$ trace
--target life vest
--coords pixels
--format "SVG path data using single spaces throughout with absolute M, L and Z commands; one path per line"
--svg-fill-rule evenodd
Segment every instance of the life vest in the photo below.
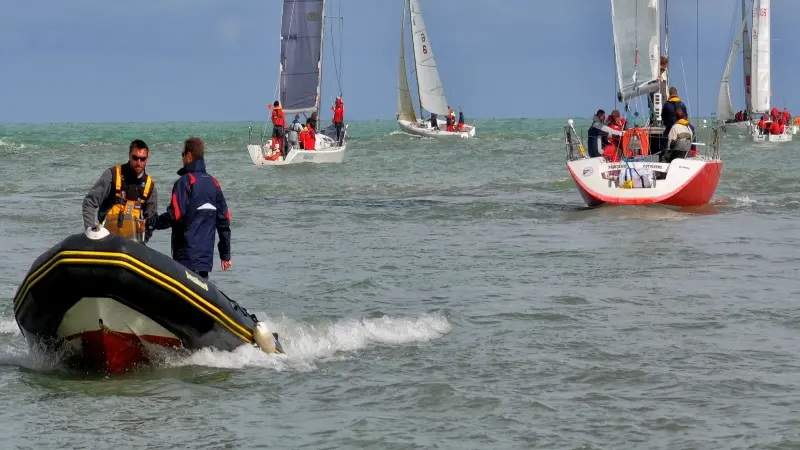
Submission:
M 116 165 L 114 169 L 113 177 L 114 189 L 114 200 L 104 219 L 104 227 L 111 233 L 142 242 L 145 230 L 145 221 L 143 216 L 144 204 L 152 192 L 152 178 L 145 173 L 140 182 L 134 185 L 125 180 L 122 171 L 122 165 Z
M 631 158 L 637 156 L 645 156 L 649 155 L 649 135 L 643 128 L 635 127 L 625 131 L 622 138 L 622 145 L 623 155 L 627 158 Z
M 309 128 L 306 133 L 306 137 L 304 147 L 305 150 L 315 150 L 316 140 L 316 134 L 313 128 Z
M 280 105 L 273 110 L 271 119 L 274 126 L 285 127 L 285 116 L 283 111 Z
M 343 103 L 341 100 L 337 100 L 336 105 L 332 108 L 334 112 L 333 121 L 335 123 L 339 123 L 343 122 L 343 118 L 344 112 Z
M 609 135 L 608 139 L 611 144 L 615 147 L 619 146 L 621 136 Z M 613 122 L 608 124 L 608 127 L 614 130 L 622 132 L 623 127 L 623 123 L 621 122 L 618 124 Z

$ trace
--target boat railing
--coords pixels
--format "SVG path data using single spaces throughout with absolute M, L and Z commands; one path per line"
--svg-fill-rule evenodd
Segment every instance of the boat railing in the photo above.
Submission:
M 248 145 L 252 145 L 253 143 L 252 141 L 253 137 L 252 126 L 248 126 Z M 259 145 L 263 145 L 264 143 L 264 133 L 265 135 L 264 129 L 262 129 L 260 135 Z
M 588 157 L 587 156 L 580 135 L 575 129 L 572 119 L 570 119 L 567 126 L 564 127 L 565 143 L 567 161 L 571 161 Z
M 714 123 L 711 127 L 707 126 L 707 121 L 703 119 L 703 125 L 695 128 L 695 141 L 693 144 L 696 148 L 698 154 L 703 156 L 706 160 L 716 160 L 720 159 L 720 139 L 719 135 L 722 125 Z M 567 161 L 572 161 L 587 158 L 587 154 L 579 133 L 575 129 L 574 125 L 570 119 L 569 124 L 564 127 L 565 146 Z M 664 132 L 664 127 L 652 126 L 654 127 L 646 127 L 649 135 L 651 130 L 657 132 L 651 134 L 660 134 Z

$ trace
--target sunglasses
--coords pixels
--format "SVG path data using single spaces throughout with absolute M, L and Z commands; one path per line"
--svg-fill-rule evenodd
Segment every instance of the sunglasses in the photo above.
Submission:
M 143 157 L 132 155 L 131 154 L 131 159 L 135 161 L 145 162 L 148 158 L 147 156 L 141 156 Z

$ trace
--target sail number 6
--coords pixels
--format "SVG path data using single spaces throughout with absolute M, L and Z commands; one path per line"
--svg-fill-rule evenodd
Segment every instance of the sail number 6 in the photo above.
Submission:
M 427 46 L 423 44 L 422 49 L 423 54 L 427 54 L 428 52 Z
M 767 17 L 767 8 L 761 8 L 760 13 L 760 15 L 765 17 L 766 15 Z

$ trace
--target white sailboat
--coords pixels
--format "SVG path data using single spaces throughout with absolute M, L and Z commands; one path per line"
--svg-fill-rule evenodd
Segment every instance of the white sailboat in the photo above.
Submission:
M 448 112 L 448 105 L 437 67 L 429 36 L 423 19 L 419 0 L 403 0 L 403 19 L 401 29 L 398 83 L 398 100 L 397 121 L 401 130 L 410 134 L 427 137 L 436 137 L 457 136 L 466 138 L 475 136 L 475 125 L 464 124 L 461 131 L 446 131 L 446 121 L 442 119 Z M 410 19 L 415 68 L 414 73 L 417 83 L 420 106 L 420 118 L 417 118 L 412 102 L 406 70 L 404 41 L 406 18 L 406 3 L 408 7 Z M 431 120 L 422 118 L 423 109 L 437 115 L 437 127 L 431 126 Z
M 741 24 L 740 29 L 734 36 L 734 43 L 728 58 L 720 86 L 716 114 L 716 120 L 726 128 L 750 129 L 751 99 L 750 89 L 752 61 L 751 36 L 748 30 L 748 21 L 749 13 L 752 9 L 752 0 L 742 0 L 741 17 Z M 737 54 L 740 41 L 743 47 L 743 82 L 745 103 L 742 112 L 746 118 L 737 119 L 734 112 L 730 92 L 730 77 Z M 749 2 L 751 7 L 746 6 Z
M 603 149 L 601 136 L 594 136 L 589 148 L 584 147 L 571 118 L 564 130 L 567 155 L 566 166 L 585 203 L 591 208 L 605 204 L 628 205 L 659 204 L 680 207 L 700 206 L 708 203 L 716 190 L 722 170 L 717 128 L 697 127 L 693 136 L 673 136 L 673 148 L 661 150 L 665 128 L 660 115 L 664 88 L 669 82 L 660 75 L 660 54 L 667 56 L 668 38 L 661 47 L 659 23 L 662 11 L 666 15 L 666 8 L 661 9 L 660 0 L 610 0 L 618 86 L 618 99 L 625 104 L 625 111 L 635 111 L 618 141 Z M 643 126 L 635 123 L 641 112 L 645 112 Z M 707 134 L 706 143 L 700 139 L 700 134 Z
M 722 80 L 718 97 L 716 120 L 728 127 L 746 127 L 754 142 L 789 142 L 798 127 L 787 123 L 782 133 L 772 134 L 758 129 L 757 124 L 763 115 L 769 115 L 771 111 L 771 11 L 770 0 L 742 0 L 742 21 L 731 50 Z M 738 52 L 739 38 L 743 40 L 743 66 L 746 120 L 732 121 L 734 115 L 730 93 L 730 76 L 734 60 Z M 748 18 L 752 17 L 752 33 L 747 32 Z
M 313 113 L 317 113 L 317 129 L 321 128 L 319 116 L 321 97 L 326 0 L 283 0 L 280 45 L 280 68 L 277 91 L 279 100 L 284 112 L 287 127 L 292 123 L 295 113 L 310 117 Z M 278 155 L 271 146 L 272 122 L 268 120 L 262 131 L 260 144 L 253 144 L 251 131 L 251 141 L 247 148 L 253 163 L 257 165 L 285 165 L 303 163 L 339 163 L 343 161 L 346 148 L 346 123 L 343 129 L 340 141 L 336 140 L 336 130 L 332 125 L 316 133 L 315 150 L 291 149 L 284 155 Z

